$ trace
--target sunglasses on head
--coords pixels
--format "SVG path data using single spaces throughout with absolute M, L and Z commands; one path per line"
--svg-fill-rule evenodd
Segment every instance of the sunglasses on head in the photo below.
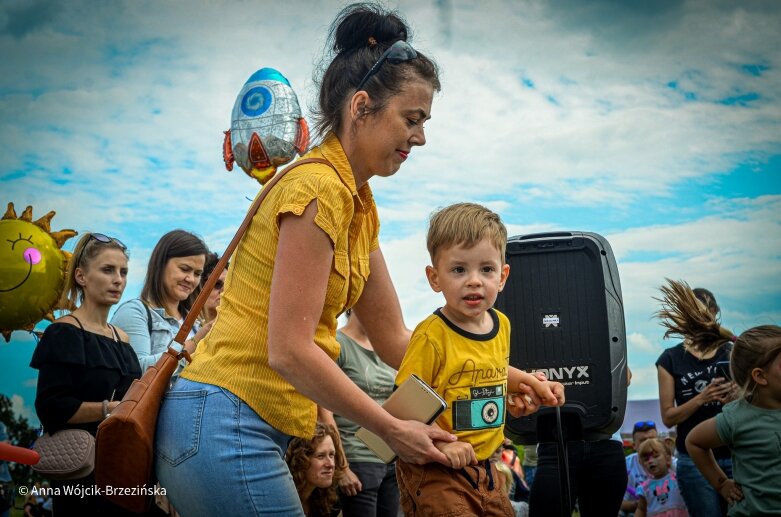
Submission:
M 77 267 L 80 265 L 85 251 L 88 246 L 92 240 L 94 240 L 101 244 L 115 243 L 124 251 L 128 248 L 119 240 L 115 238 L 107 236 L 101 233 L 91 233 L 87 241 L 84 245 L 80 251 L 79 255 L 75 263 Z
M 387 61 L 393 64 L 399 64 L 419 57 L 417 53 L 405 40 L 398 40 L 391 45 L 364 76 L 358 84 L 355 91 L 361 91 L 368 80 L 379 71 L 383 64 Z
M 654 421 L 649 420 L 645 421 L 639 421 L 634 424 L 633 433 L 638 432 L 643 432 L 651 430 L 656 429 L 656 425 Z

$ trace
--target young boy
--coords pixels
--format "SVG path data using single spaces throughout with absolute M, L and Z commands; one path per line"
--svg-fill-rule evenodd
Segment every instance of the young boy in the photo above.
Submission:
M 437 447 L 450 459 L 451 468 L 435 463 L 415 465 L 398 460 L 397 472 L 403 510 L 407 516 L 440 514 L 443 508 L 449 510 L 448 515 L 514 515 L 509 499 L 495 479 L 497 470 L 488 461 L 491 455 L 502 443 L 506 400 L 511 414 L 521 416 L 534 412 L 540 403 L 556 406 L 564 403 L 563 386 L 509 366 L 510 326 L 507 317 L 492 308 L 509 275 L 509 266 L 505 262 L 506 230 L 498 215 L 477 204 L 461 203 L 444 208 L 432 215 L 427 240 L 432 265 L 426 268 L 426 275 L 433 290 L 444 294 L 446 304 L 416 327 L 396 378 L 398 386 L 414 373 L 426 382 L 444 398 L 449 406 L 436 422 L 438 426 L 456 435 L 459 441 L 450 443 L 436 442 Z

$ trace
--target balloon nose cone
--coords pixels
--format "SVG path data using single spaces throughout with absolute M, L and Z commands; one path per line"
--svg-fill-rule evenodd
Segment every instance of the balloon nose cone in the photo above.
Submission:
M 288 86 L 290 86 L 289 82 L 280 72 L 275 69 L 271 68 L 262 68 L 254 73 L 247 81 L 248 83 L 266 80 L 271 80 L 275 81 L 280 82 Z

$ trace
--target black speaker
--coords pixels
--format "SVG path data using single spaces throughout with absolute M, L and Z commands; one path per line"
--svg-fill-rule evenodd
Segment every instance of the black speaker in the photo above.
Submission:
M 508 281 L 495 306 L 508 317 L 511 323 L 511 342 L 510 365 L 526 371 L 544 371 L 549 378 L 565 385 L 566 404 L 560 410 L 566 441 L 607 439 L 622 426 L 626 405 L 627 384 L 626 371 L 626 334 L 620 282 L 615 260 L 609 244 L 603 237 L 594 233 L 578 232 L 561 232 L 511 237 L 507 244 L 506 259 L 511 268 Z M 530 444 L 555 440 L 555 409 L 543 408 L 530 417 L 514 418 L 508 413 L 504 432 L 517 443 Z

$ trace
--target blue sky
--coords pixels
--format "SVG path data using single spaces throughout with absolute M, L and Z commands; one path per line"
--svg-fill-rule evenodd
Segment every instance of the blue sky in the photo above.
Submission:
M 723 307 L 723 323 L 738 333 L 756 324 L 781 322 L 781 39 L 781 3 L 749 1 L 567 2 L 425 0 L 393 2 L 413 25 L 413 45 L 436 60 L 442 69 L 442 91 L 435 99 L 425 147 L 416 149 L 396 176 L 372 181 L 382 220 L 381 242 L 410 327 L 442 303 L 424 281 L 426 220 L 432 208 L 466 200 L 485 204 L 499 212 L 513 234 L 558 230 L 592 231 L 607 236 L 617 257 L 624 296 L 630 365 L 635 373 L 630 399 L 656 397 L 655 358 L 671 343 L 661 339 L 662 329 L 652 317 L 658 288 L 667 276 L 711 289 Z M 221 154 L 222 131 L 229 127 L 232 104 L 245 81 L 257 68 L 274 67 L 287 76 L 305 108 L 317 97 L 311 74 L 322 58 L 327 27 L 343 3 L 328 1 L 75 1 L 6 0 L 0 8 L 0 200 L 14 202 L 19 212 L 30 203 L 38 216 L 56 209 L 52 227 L 114 234 L 129 246 L 131 272 L 124 300 L 138 295 L 149 253 L 160 235 L 178 226 L 199 233 L 215 251 L 224 249 L 259 186 L 239 171 L 225 172 Z M 35 343 L 29 335 L 17 331 L 9 344 L 0 343 L 0 392 L 12 397 L 17 411 L 34 420 L 35 371 L 27 367 Z

